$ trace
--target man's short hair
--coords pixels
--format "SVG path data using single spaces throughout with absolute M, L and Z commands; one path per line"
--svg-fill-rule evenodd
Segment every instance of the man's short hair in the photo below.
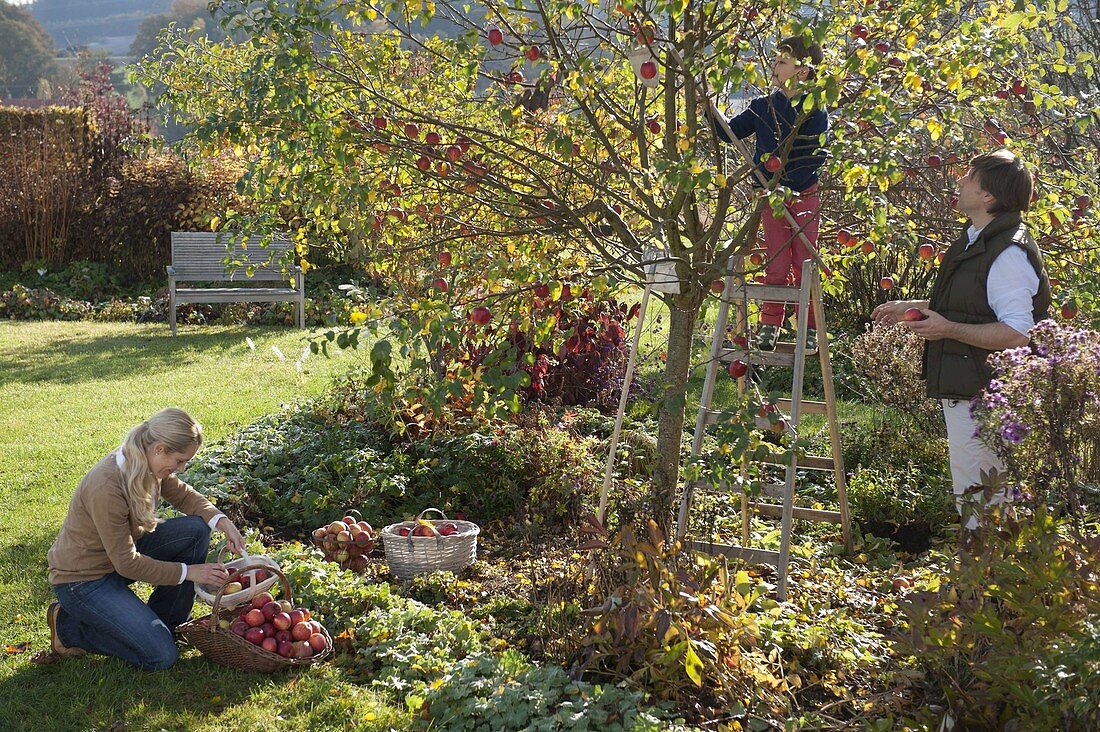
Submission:
M 800 35 L 784 38 L 777 46 L 777 50 L 782 53 L 787 53 L 801 64 L 808 66 L 810 73 L 809 78 L 813 78 L 816 74 L 816 70 L 823 62 L 824 56 L 821 46 L 815 42 L 807 42 L 806 38 Z
M 997 215 L 1010 212 L 1024 212 L 1029 209 L 1033 190 L 1033 180 L 1031 172 L 1019 157 L 1004 148 L 974 157 L 969 163 L 981 188 L 993 196 L 995 202 L 988 208 L 988 213 Z

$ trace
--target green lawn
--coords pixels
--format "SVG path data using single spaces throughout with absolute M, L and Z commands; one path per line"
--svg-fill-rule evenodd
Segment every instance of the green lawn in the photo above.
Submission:
M 297 677 L 241 674 L 211 665 L 190 650 L 173 670 L 152 674 L 135 670 L 118 661 L 101 657 L 37 668 L 26 661 L 31 652 L 49 645 L 43 611 L 53 598 L 46 576 L 45 555 L 62 522 L 72 492 L 83 473 L 122 439 L 127 429 L 161 407 L 182 406 L 204 423 L 207 439 L 216 440 L 287 402 L 318 394 L 356 355 L 307 358 L 301 377 L 294 364 L 304 348 L 303 332 L 282 328 L 186 327 L 173 339 L 164 325 L 0 321 L 0 618 L 0 647 L 29 642 L 27 653 L 0 653 L 0 730 L 67 730 L 106 729 L 124 721 L 126 729 L 402 729 L 403 713 L 388 708 L 361 687 L 342 681 L 334 669 L 318 670 Z M 280 360 L 271 348 L 279 348 L 287 360 Z M 246 336 L 256 344 L 254 353 L 247 345 Z

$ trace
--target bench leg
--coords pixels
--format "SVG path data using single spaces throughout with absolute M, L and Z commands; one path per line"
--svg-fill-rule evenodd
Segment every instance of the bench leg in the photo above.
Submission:
M 177 322 L 175 293 L 170 291 L 169 305 L 168 312 L 171 336 L 177 336 Z
M 298 325 L 299 329 L 305 329 L 304 301 L 305 299 L 304 292 L 304 280 L 303 275 L 299 272 L 298 279 L 299 296 L 298 305 Z

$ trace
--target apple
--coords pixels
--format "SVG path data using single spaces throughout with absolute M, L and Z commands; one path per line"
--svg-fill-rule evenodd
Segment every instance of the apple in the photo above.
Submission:
M 258 627 L 251 627 L 245 634 L 245 639 L 249 642 L 255 645 L 260 645 L 265 637 L 263 631 Z
M 908 578 L 901 576 L 894 578 L 892 583 L 893 589 L 897 591 L 910 588 L 912 584 Z
M 749 259 L 750 263 L 755 266 L 759 266 L 763 263 L 764 259 L 762 254 L 758 252 L 754 252 L 750 254 Z
M 374 532 L 371 526 L 367 521 L 363 520 L 357 523 L 363 531 L 369 534 Z M 450 259 L 449 252 L 445 252 L 442 254 L 447 254 L 447 262 L 449 265 Z M 443 257 L 441 253 L 441 264 Z
M 647 80 L 655 78 L 657 74 L 657 66 L 655 62 L 651 61 L 645 61 L 640 66 L 639 73 L 642 78 Z
M 710 283 L 709 287 L 712 292 L 716 294 L 720 294 L 724 291 L 725 285 L 724 281 L 720 279 L 716 279 Z
M 888 277 L 883 277 L 880 281 L 880 287 L 885 290 L 893 289 L 894 285 L 894 281 L 892 277 L 886 276 Z
M 410 535 L 410 529 L 406 527 L 401 527 L 397 529 L 398 536 L 407 537 Z
M 853 237 L 849 229 L 841 228 L 838 232 L 836 238 L 838 243 L 844 246 L 852 245 Z
M 478 325 L 485 325 L 489 323 L 491 319 L 491 313 L 490 309 L 484 306 L 479 306 L 472 309 L 468 315 L 468 319 Z
M 900 69 L 905 66 L 905 62 L 900 58 L 896 56 L 891 56 L 887 61 L 887 65 L 892 68 Z
M 277 630 L 274 637 L 276 641 L 280 643 L 285 642 L 291 642 L 293 639 L 289 629 L 285 629 L 283 630 Z
M 1077 208 L 1082 211 L 1086 210 L 1091 204 L 1091 200 L 1090 196 L 1086 194 L 1082 194 L 1075 199 L 1075 203 Z
M 247 610 L 243 617 L 246 623 L 251 627 L 260 627 L 266 620 L 262 611 L 257 608 L 252 608 Z
M 294 644 L 290 641 L 281 641 L 278 645 L 277 652 L 282 656 L 286 658 L 293 658 L 295 654 L 295 649 Z
M 452 522 L 446 522 L 439 527 L 439 533 L 444 536 L 452 535 L 458 533 L 458 529 L 456 525 Z
M 261 609 L 266 605 L 270 603 L 274 603 L 274 598 L 269 592 L 261 592 L 251 599 L 251 606 L 254 608 Z
M 920 259 L 928 260 L 933 258 L 935 254 L 935 246 L 929 243 L 923 243 L 918 249 L 918 255 Z
M 238 618 L 231 623 L 230 630 L 233 634 L 243 637 L 250 627 L 243 619 Z
M 655 135 L 661 133 L 661 126 L 659 122 L 655 119 L 651 119 L 646 122 L 646 128 L 650 133 Z
M 403 130 L 406 137 L 414 140 L 419 138 L 419 126 L 412 122 L 408 122 L 410 123 L 406 123 Z
M 243 586 L 240 582 L 235 581 L 229 582 L 224 586 L 224 591 L 223 595 L 230 595 L 234 594 L 243 590 Z
M 279 603 L 282 612 L 290 613 L 293 609 L 292 603 L 288 600 L 280 600 Z
M 927 319 L 928 317 L 921 309 L 914 307 L 909 307 L 903 314 L 901 319 L 902 321 L 911 322 L 921 321 Z
M 264 632 L 264 638 L 273 637 L 277 631 L 273 624 L 270 622 L 266 622 L 259 628 Z
M 533 291 L 536 296 L 542 299 L 548 298 L 550 294 L 550 290 L 549 286 L 543 283 L 539 283 L 534 287 Z
M 301 609 L 296 609 L 290 612 L 289 614 L 291 622 L 291 628 L 296 625 L 307 620 L 304 613 Z
M 498 27 L 493 27 L 488 30 L 487 36 L 489 43 L 493 46 L 500 45 L 503 41 L 503 32 Z
M 733 378 L 742 378 L 747 373 L 748 365 L 745 361 L 739 359 L 731 362 L 728 367 L 728 373 Z
M 926 162 L 929 168 L 938 168 L 942 164 L 942 160 L 940 156 L 935 154 L 928 156 Z
M 327 534 L 326 528 L 320 528 L 313 530 L 312 534 L 311 534 L 314 540 L 320 540 L 324 538 Z
M 765 169 L 773 173 L 778 171 L 782 166 L 782 162 L 779 157 L 773 155 L 766 160 L 764 164 Z
M 387 119 L 382 116 L 375 116 L 373 119 L 373 125 L 377 131 L 381 131 L 386 129 L 387 123 Z
M 291 635 L 295 641 L 307 640 L 312 633 L 312 630 L 308 624 L 304 622 L 300 622 L 291 627 Z
M 344 530 L 345 526 L 342 521 L 335 521 L 326 526 L 327 533 L 332 534 L 336 534 L 340 531 Z
M 874 44 L 875 50 L 880 53 L 887 53 L 890 49 L 890 44 L 885 41 L 880 41 Z
M 870 254 L 874 252 L 875 248 L 874 244 L 870 241 L 863 241 L 860 247 L 861 251 L 865 254 Z
M 1018 96 L 1024 96 L 1028 91 L 1028 87 L 1022 79 L 1015 79 L 1012 84 L 1011 91 Z
M 273 600 L 267 603 L 266 603 L 260 608 L 266 619 L 271 622 L 275 615 L 281 612 L 281 608 L 279 603 Z
M 272 637 L 268 637 L 263 639 L 261 646 L 264 650 L 274 653 L 276 653 L 278 648 L 278 641 Z
M 438 145 L 441 141 L 441 137 L 437 132 L 433 131 L 429 131 L 425 136 L 425 143 L 430 146 Z M 345 517 L 345 522 L 348 522 L 349 517 Z M 351 520 L 354 522 L 354 519 Z
M 999 99 L 1005 100 L 1008 99 L 1012 91 L 1008 89 L 999 89 L 994 92 L 994 96 Z
M 232 626 L 232 622 L 227 618 L 223 618 L 218 621 L 218 625 L 221 629 L 226 630 L 230 630 Z
M 425 156 L 420 156 L 415 162 L 416 167 L 422 172 L 428 172 L 431 167 L 431 160 Z
M 527 59 L 531 62 L 535 62 L 540 58 L 541 54 L 541 48 L 537 45 L 533 45 L 527 50 L 526 55 Z
M 328 644 L 325 636 L 319 633 L 314 633 L 307 639 L 314 652 L 320 652 L 326 649 Z
M 869 29 L 864 23 L 857 23 L 850 29 L 850 34 L 853 39 L 862 40 L 866 40 L 869 35 Z
M 1072 299 L 1069 299 L 1062 303 L 1060 310 L 1061 317 L 1066 320 L 1072 320 L 1077 316 L 1078 308 L 1076 301 Z
M 446 158 L 452 162 L 457 162 L 461 158 L 462 152 L 461 148 L 456 145 L 451 145 L 446 148 L 444 152 Z
M 295 649 L 294 657 L 299 659 L 312 657 L 315 654 L 312 647 L 309 643 L 307 638 L 294 643 L 294 651 Z
M 423 524 L 418 524 L 412 531 L 412 536 L 421 537 L 429 537 L 436 535 L 432 528 Z

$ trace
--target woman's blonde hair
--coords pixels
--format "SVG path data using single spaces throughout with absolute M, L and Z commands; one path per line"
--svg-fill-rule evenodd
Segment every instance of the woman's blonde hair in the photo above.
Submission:
M 134 523 L 144 532 L 153 532 L 156 527 L 155 507 L 152 498 L 158 484 L 151 472 L 146 453 L 147 448 L 157 443 L 163 443 L 170 452 L 182 453 L 201 446 L 203 437 L 201 425 L 183 410 L 176 408 L 166 408 L 156 413 L 129 432 L 121 447 L 124 463 L 122 471 L 123 489 Z

